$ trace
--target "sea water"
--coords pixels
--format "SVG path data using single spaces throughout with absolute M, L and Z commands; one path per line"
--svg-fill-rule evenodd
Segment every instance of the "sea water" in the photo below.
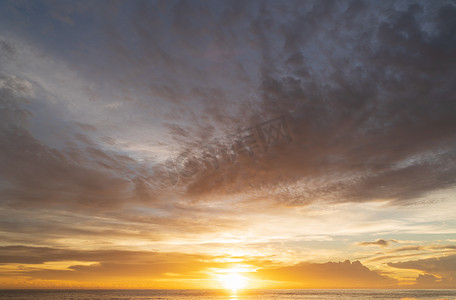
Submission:
M 341 299 L 345 300 L 350 299 L 388 299 L 411 300 L 417 299 L 424 300 L 428 300 L 447 299 L 456 300 L 456 290 L 364 290 L 288 290 L 246 290 L 235 294 L 219 290 L 0 290 L 0 299 L 6 299 L 15 300 L 19 299 L 56 300 L 64 299 L 69 300 L 81 300 L 96 299 L 105 300 L 109 299 L 114 300 L 132 300 L 159 299 L 163 300 L 167 299 L 172 300 L 178 299 L 193 300 L 257 300 L 262 299 L 266 300 L 279 299 Z

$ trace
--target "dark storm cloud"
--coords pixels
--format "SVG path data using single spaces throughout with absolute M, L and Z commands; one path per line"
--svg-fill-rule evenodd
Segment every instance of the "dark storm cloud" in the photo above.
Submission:
M 201 175 L 188 185 L 189 195 L 201 195 L 207 193 L 254 193 L 260 190 L 271 197 L 288 204 L 306 204 L 318 199 L 337 201 L 365 201 L 390 198 L 398 203 L 409 203 L 430 192 L 455 186 L 456 177 L 455 152 L 456 105 L 454 91 L 456 41 L 451 33 L 456 29 L 456 8 L 453 4 L 408 2 L 397 5 L 358 1 L 345 4 L 328 1 L 294 7 L 275 3 L 262 3 L 249 28 L 261 45 L 261 78 L 260 91 L 263 99 L 256 110 L 251 110 L 250 124 L 276 116 L 286 115 L 294 136 L 294 143 L 273 149 L 265 155 L 241 163 L 239 167 Z M 314 183 L 316 177 L 322 179 L 319 184 Z M 207 184 L 209 177 L 214 184 Z
M 10 3 L 4 8 L 20 19 L 28 12 L 27 21 L 16 25 L 14 32 L 51 56 L 61 59 L 77 74 L 94 83 L 85 85 L 83 92 L 91 102 L 80 110 L 97 111 L 108 106 L 106 115 L 100 114 L 107 122 L 106 126 L 117 138 L 102 134 L 102 128 L 75 119 L 62 147 L 58 149 L 40 141 L 23 122 L 32 119 L 37 110 L 50 110 L 45 116 L 56 129 L 62 121 L 53 116 L 50 102 L 41 101 L 16 100 L 20 87 L 6 87 L 8 80 L 2 80 L 2 153 L 3 201 L 31 205 L 80 205 L 84 207 L 109 208 L 111 204 L 148 203 L 155 205 L 160 198 L 172 209 L 171 198 L 196 199 L 213 199 L 215 195 L 244 194 L 252 200 L 273 201 L 287 205 L 305 205 L 316 201 L 357 202 L 385 199 L 407 204 L 433 191 L 453 187 L 456 179 L 456 108 L 454 96 L 456 7 L 452 2 L 433 3 L 414 1 L 395 3 L 360 1 L 339 2 L 333 1 L 299 2 L 176 2 L 115 2 L 105 9 L 102 5 L 71 2 L 55 5 L 46 2 L 24 11 Z M 224 137 L 235 135 L 237 131 L 280 116 L 285 116 L 293 137 L 293 143 L 280 143 L 261 153 L 239 155 L 236 162 L 208 168 L 212 159 L 208 153 L 218 153 L 227 146 Z M 145 148 L 163 146 L 171 162 L 177 160 L 199 172 L 188 172 L 177 184 L 170 164 L 158 164 L 136 153 L 128 153 L 122 146 L 142 143 Z M 17 60 L 19 56 L 13 42 L 6 39 L 0 43 L 1 59 Z M 30 25 L 35 20 L 41 39 L 31 37 Z M 148 132 L 166 133 L 149 142 Z M 37 13 L 43 10 L 53 17 L 45 18 Z M 46 87 L 32 81 L 35 86 L 46 91 Z M 3 19 L 5 25 L 15 24 L 9 19 Z M 46 131 L 37 125 L 34 132 Z

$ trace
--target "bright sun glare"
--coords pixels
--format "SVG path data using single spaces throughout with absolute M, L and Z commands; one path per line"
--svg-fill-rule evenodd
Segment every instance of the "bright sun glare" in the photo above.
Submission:
M 218 281 L 222 284 L 224 288 L 229 289 L 235 292 L 240 289 L 245 288 L 247 283 L 247 278 L 237 273 L 227 273 L 229 274 L 218 275 Z

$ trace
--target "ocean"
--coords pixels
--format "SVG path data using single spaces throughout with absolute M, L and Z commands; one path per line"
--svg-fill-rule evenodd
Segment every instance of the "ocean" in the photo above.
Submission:
M 342 290 L 247 290 L 234 294 L 230 294 L 225 291 L 217 290 L 0 290 L 0 299 L 18 300 L 19 299 L 58 300 L 62 299 L 73 300 L 83 300 L 94 299 L 105 300 L 109 299 L 114 300 L 153 300 L 151 299 L 170 300 L 180 299 L 191 300 L 257 300 L 262 299 L 266 300 L 289 299 L 341 299 L 345 300 L 352 299 L 374 299 L 427 300 L 447 299 L 456 300 L 456 289 L 452 290 Z

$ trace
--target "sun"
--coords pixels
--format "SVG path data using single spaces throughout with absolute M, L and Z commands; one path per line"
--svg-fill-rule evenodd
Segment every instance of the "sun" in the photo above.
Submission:
M 245 288 L 247 284 L 248 278 L 245 277 L 235 272 L 229 272 L 231 273 L 217 275 L 218 279 L 218 281 L 222 284 L 224 288 L 231 290 L 233 292 L 235 292 L 240 289 Z

